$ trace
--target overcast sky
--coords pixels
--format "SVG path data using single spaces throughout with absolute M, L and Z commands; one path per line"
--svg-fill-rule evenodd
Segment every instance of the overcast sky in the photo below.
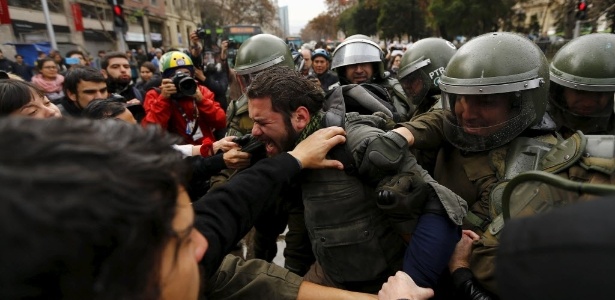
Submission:
M 326 11 L 326 6 L 324 0 L 278 0 L 279 7 L 288 6 L 289 22 L 290 35 L 297 35 L 302 28 L 312 19 L 322 13 Z

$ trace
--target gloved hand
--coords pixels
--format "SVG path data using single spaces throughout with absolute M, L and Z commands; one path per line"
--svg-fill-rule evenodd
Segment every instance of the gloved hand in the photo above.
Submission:
M 400 173 L 393 176 L 385 178 L 380 182 L 376 188 L 377 198 L 377 206 L 381 209 L 388 215 L 396 230 L 403 235 L 411 234 L 415 228 L 419 218 L 423 211 L 429 197 L 429 185 L 425 182 L 421 176 L 413 173 Z

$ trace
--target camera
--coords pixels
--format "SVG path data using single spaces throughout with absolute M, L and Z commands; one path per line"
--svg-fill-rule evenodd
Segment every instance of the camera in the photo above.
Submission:
M 201 26 L 198 26 L 196 30 L 196 35 L 200 38 L 198 39 L 204 40 L 208 38 L 208 34 L 206 29 Z
M 236 49 L 238 48 L 238 44 L 235 40 L 231 39 L 228 39 L 228 48 L 231 49 Z
M 197 88 L 197 84 L 195 80 L 191 76 L 180 71 L 178 71 L 172 79 L 172 81 L 176 88 L 178 92 L 174 95 L 183 96 L 193 96 L 196 92 Z

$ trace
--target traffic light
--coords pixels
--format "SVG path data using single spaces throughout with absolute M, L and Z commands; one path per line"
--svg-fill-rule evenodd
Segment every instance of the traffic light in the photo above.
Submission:
M 124 14 L 122 6 L 118 4 L 114 4 L 112 8 L 114 19 L 114 26 L 116 26 L 122 28 L 126 25 L 126 22 L 124 18 Z
M 576 18 L 579 20 L 585 20 L 587 17 L 587 11 L 588 5 L 586 1 L 584 0 L 580 0 L 577 5 L 577 9 Z

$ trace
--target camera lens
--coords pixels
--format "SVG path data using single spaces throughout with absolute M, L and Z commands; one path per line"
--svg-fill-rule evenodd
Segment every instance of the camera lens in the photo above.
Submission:
M 183 94 L 187 96 L 191 96 L 195 94 L 196 92 L 197 87 L 196 83 L 193 78 L 189 77 L 187 77 L 180 80 L 178 86 L 178 90 Z

